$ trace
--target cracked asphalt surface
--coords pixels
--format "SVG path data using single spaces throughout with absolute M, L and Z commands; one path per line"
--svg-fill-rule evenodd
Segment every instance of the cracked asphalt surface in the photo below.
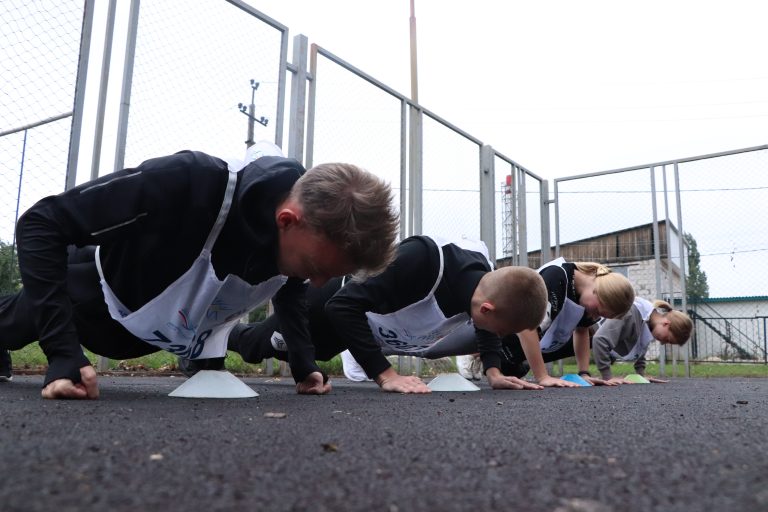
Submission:
M 38 397 L 43 376 L 15 376 L 12 383 L 0 383 L 0 511 L 35 511 L 132 510 L 406 511 L 510 510 L 555 512 L 696 511 L 768 511 L 768 379 L 675 379 L 668 384 L 525 391 L 492 391 L 483 383 L 479 392 L 436 392 L 425 396 L 386 394 L 373 384 L 334 379 L 334 392 L 325 396 L 296 396 L 291 379 L 244 378 L 261 396 L 248 399 L 181 399 L 166 396 L 182 382 L 182 377 L 100 377 L 101 399 L 94 401 L 47 401 Z

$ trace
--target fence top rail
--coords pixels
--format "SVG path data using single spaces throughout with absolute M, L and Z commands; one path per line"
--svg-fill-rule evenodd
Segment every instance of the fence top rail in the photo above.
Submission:
M 349 63 L 322 47 L 315 43 L 311 44 L 311 51 L 319 54 L 341 66 L 356 75 L 404 102 L 414 105 L 409 99 L 402 94 L 396 91 L 387 85 L 374 78 L 353 65 Z
M 282 24 L 241 0 L 225 0 L 229 3 L 256 17 L 262 21 L 270 25 L 274 28 L 282 32 L 288 33 L 288 27 Z
M 431 111 L 376 79 L 317 44 L 313 43 L 311 47 L 313 51 L 336 63 L 354 74 L 410 106 L 420 111 L 425 115 L 429 117 L 453 131 L 481 147 L 485 144 L 480 140 Z
M 26 125 L 0 132 L 0 137 L 1 137 L 34 128 L 53 122 L 72 116 L 74 112 L 67 112 L 28 124 Z
M 635 166 L 583 174 L 559 178 L 554 179 L 555 185 L 560 182 L 585 178 L 617 173 L 632 171 L 682 163 L 721 157 L 737 154 L 764 150 L 768 150 L 768 144 L 763 145 L 727 151 L 682 158 Z
M 446 127 L 447 128 L 462 136 L 472 142 L 481 147 L 485 144 L 480 140 L 463 130 L 454 125 L 438 115 L 428 110 L 414 104 L 418 108 L 423 112 L 423 114 Z
M 494 155 L 499 158 L 521 170 L 528 175 L 533 178 L 541 182 L 546 181 L 542 178 L 518 163 L 509 157 L 499 152 L 494 149 Z

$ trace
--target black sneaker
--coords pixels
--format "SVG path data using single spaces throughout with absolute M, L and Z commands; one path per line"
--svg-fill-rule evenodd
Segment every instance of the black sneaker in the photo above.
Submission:
M 7 382 L 12 380 L 12 362 L 9 350 L 0 349 L 0 382 Z
M 187 377 L 192 377 L 201 370 L 223 370 L 225 365 L 225 357 L 217 358 L 192 360 L 190 359 L 183 358 L 179 355 L 177 362 L 178 369 Z

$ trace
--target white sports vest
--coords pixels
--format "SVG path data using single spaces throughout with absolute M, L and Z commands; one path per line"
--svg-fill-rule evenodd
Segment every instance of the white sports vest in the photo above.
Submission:
M 253 286 L 237 276 L 229 274 L 223 281 L 218 279 L 211 263 L 211 250 L 224 224 L 231 205 L 237 179 L 237 172 L 230 170 L 225 196 L 217 219 L 200 254 L 189 270 L 153 299 L 137 310 L 132 312 L 122 304 L 105 280 L 100 261 L 99 247 L 96 251 L 96 262 L 105 299 L 111 316 L 137 337 L 162 349 L 189 359 L 203 359 L 225 356 L 228 334 L 242 316 L 270 299 L 286 281 L 287 277 L 278 275 Z
M 444 268 L 444 260 L 442 247 L 451 243 L 463 248 L 482 253 L 488 260 L 488 250 L 482 242 L 463 239 L 452 241 L 431 237 L 438 247 L 440 265 L 438 275 L 432 288 L 426 297 L 397 311 L 386 314 L 367 312 L 366 314 L 371 331 L 385 353 L 396 354 L 426 355 L 433 346 L 450 335 L 451 343 L 467 344 L 476 344 L 474 326 L 469 315 L 463 312 L 446 319 L 436 300 L 434 294 L 442 279 Z
M 637 308 L 640 313 L 643 320 L 643 324 L 640 330 L 637 341 L 627 355 L 622 356 L 614 351 L 611 352 L 613 356 L 622 361 L 634 361 L 645 354 L 650 344 L 654 338 L 649 327 L 648 322 L 651 314 L 654 310 L 652 303 L 645 299 L 636 297 L 632 306 Z

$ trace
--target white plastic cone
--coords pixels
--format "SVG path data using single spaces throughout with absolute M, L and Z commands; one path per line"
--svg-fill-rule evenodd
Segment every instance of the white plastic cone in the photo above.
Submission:
M 255 391 L 229 372 L 216 370 L 201 370 L 184 382 L 168 395 L 172 397 L 195 398 L 247 398 L 259 396 Z
M 433 391 L 451 391 L 455 392 L 472 391 L 479 391 L 480 388 L 457 373 L 447 373 L 445 374 L 440 374 L 429 382 L 428 387 Z

